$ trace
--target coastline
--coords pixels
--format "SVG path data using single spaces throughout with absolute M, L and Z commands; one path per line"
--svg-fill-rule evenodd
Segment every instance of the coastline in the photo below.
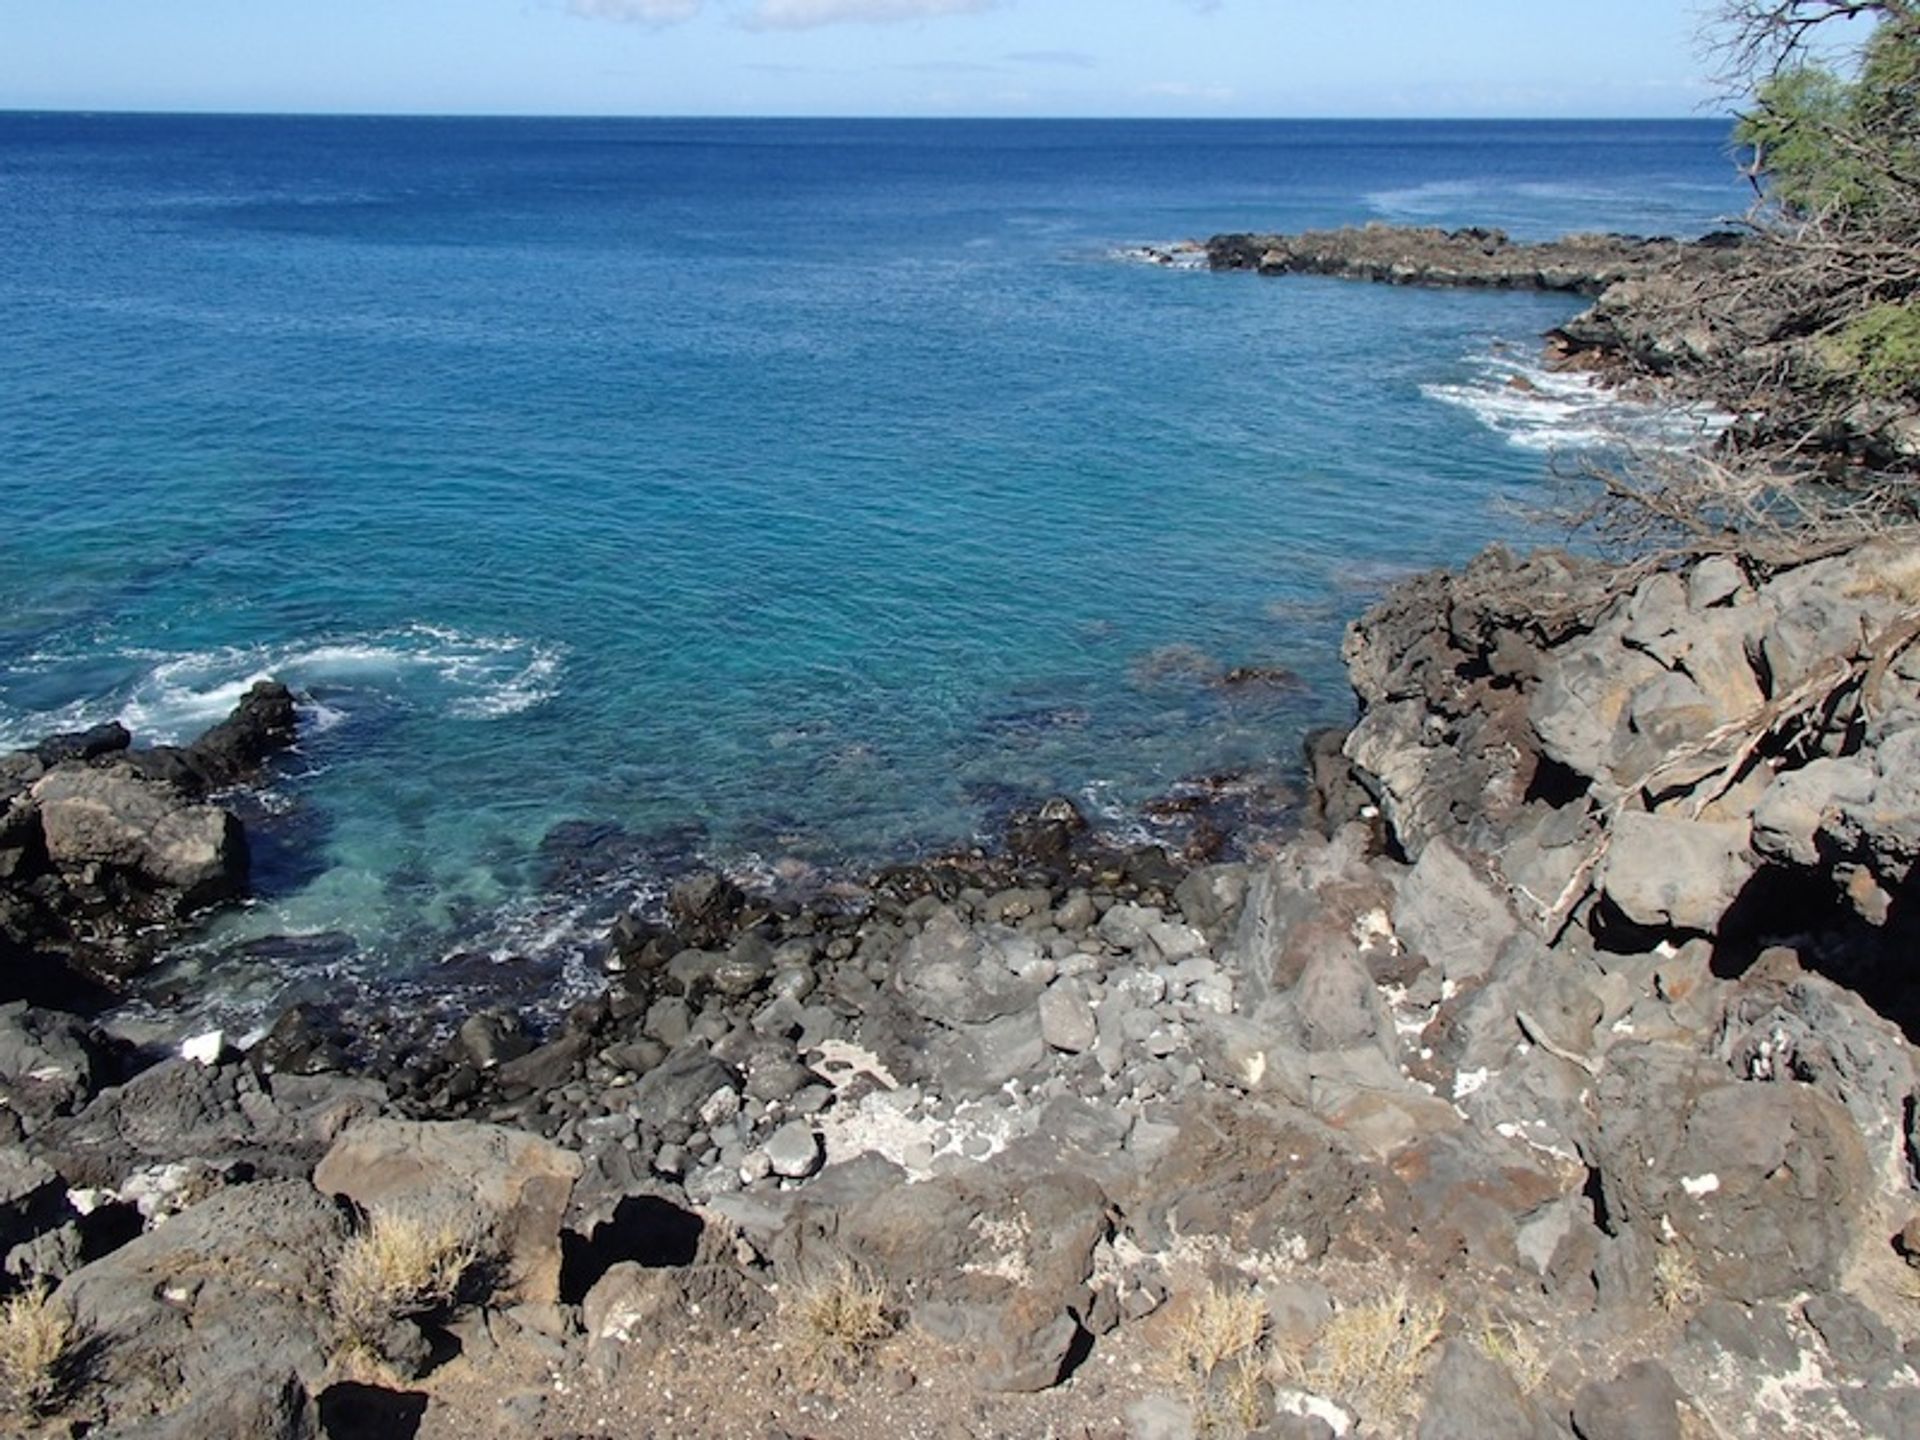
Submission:
M 692 1364 L 675 1371 L 710 1407 L 685 1433 L 739 1434 L 744 1404 L 858 1436 L 963 1393 L 994 1434 L 1042 1433 L 1049 1394 L 1145 1433 L 1168 1399 L 1191 1426 L 1230 1401 L 1227 1370 L 1119 1373 L 1094 1356 L 1166 1354 L 1218 1294 L 1260 1294 L 1273 1327 L 1252 1343 L 1275 1433 L 1393 1433 L 1420 1408 L 1423 1433 L 1586 1434 L 1608 1412 L 1653 1415 L 1651 1435 L 1701 1415 L 1723 1433 L 1893 1434 L 1920 1412 L 1913 1317 L 1893 1302 L 1906 1269 L 1920 1079 L 1905 977 L 1910 749 L 1920 731 L 1920 660 L 1900 641 L 1911 609 L 1906 548 L 1883 546 L 1772 569 L 1712 555 L 1633 572 L 1559 555 L 1486 554 L 1461 572 L 1420 575 L 1351 626 L 1344 658 L 1360 704 L 1355 728 L 1310 750 L 1312 824 L 1265 861 L 1184 867 L 1162 852 L 1103 848 L 1070 803 L 1017 816 L 1004 850 L 893 868 L 874 878 L 868 905 L 768 910 L 721 875 L 682 880 L 660 920 L 628 919 L 609 938 L 610 991 L 540 1038 L 503 1013 L 473 1015 L 446 1048 L 361 1075 L 323 1013 L 295 1009 L 245 1055 L 224 1044 L 139 1071 L 81 1022 L 11 1005 L 0 1010 L 0 1058 L 31 1215 L 7 1233 L 107 1345 L 108 1375 L 90 1394 L 116 1424 L 168 1409 L 114 1354 L 164 1356 L 193 1379 L 175 1427 L 205 1423 L 216 1395 L 334 1394 L 343 1382 L 313 1304 L 224 1279 L 193 1296 L 186 1330 L 127 1287 L 191 1253 L 269 1264 L 340 1237 L 319 1190 L 375 1207 L 407 1189 L 454 1195 L 486 1217 L 510 1278 L 484 1308 L 400 1318 L 375 1348 L 389 1388 L 424 1387 L 428 1434 L 468 1433 L 506 1374 L 538 1434 L 604 1422 L 676 1344 L 716 1365 L 830 1254 L 859 1265 L 933 1343 L 860 1355 L 856 1393 L 816 1401 L 770 1360 L 745 1401 Z M 1451 1296 L 1430 1374 L 1397 1395 L 1331 1372 L 1333 1324 L 1392 1298 Z M 1643 282 L 1538 256 L 1460 282 L 1455 258 L 1376 265 L 1374 231 L 1343 272 L 1412 283 Z M 264 1368 L 217 1351 L 258 1303 L 289 1341 Z M 109 1218 L 137 1225 L 168 1223 L 100 1254 Z M 396 1190 L 393 1147 L 432 1157 Z M 1781 1409 L 1758 1415 L 1750 1397 L 1772 1384 Z M 117 1197 L 70 1214 L 81 1189 Z

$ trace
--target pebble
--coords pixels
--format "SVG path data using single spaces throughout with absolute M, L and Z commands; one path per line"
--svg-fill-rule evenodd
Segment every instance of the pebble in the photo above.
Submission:
M 737 1090 L 727 1087 L 716 1091 L 699 1107 L 698 1115 L 702 1122 L 710 1129 L 732 1119 L 740 1113 L 741 1099 Z
M 1147 926 L 1147 937 L 1166 959 L 1177 962 L 1204 955 L 1208 948 L 1206 936 L 1195 928 L 1176 922 L 1163 920 Z M 1215 970 L 1210 959 L 1196 962 Z
M 673 1047 L 684 1041 L 691 1027 L 692 1017 L 687 1001 L 676 996 L 657 1001 L 649 1007 L 643 1027 L 646 1034 L 666 1046 Z
M 819 1167 L 822 1152 L 819 1135 L 805 1121 L 793 1121 L 779 1128 L 767 1141 L 763 1153 L 768 1159 L 772 1172 L 784 1178 L 801 1179 L 810 1175 Z
M 1095 924 L 1098 914 L 1092 897 L 1085 889 L 1077 889 L 1070 892 L 1064 901 L 1054 910 L 1053 921 L 1063 932 L 1078 932 L 1087 930 Z
M 1145 1042 L 1159 1027 L 1157 1018 L 1150 1010 L 1132 1009 L 1121 1015 L 1119 1020 L 1120 1032 L 1125 1040 L 1137 1043 Z
M 815 988 L 816 980 L 812 970 L 804 964 L 776 967 L 769 985 L 769 994 L 775 999 L 787 999 L 797 1003 L 807 998 Z
M 1040 997 L 1038 1007 L 1043 1040 L 1054 1049 L 1071 1054 L 1080 1054 L 1092 1049 L 1098 1039 L 1095 1016 L 1084 992 L 1076 981 L 1069 979 L 1053 983 Z
M 1167 998 L 1167 983 L 1165 977 L 1153 971 L 1140 969 L 1128 969 L 1109 978 L 1109 985 L 1115 992 L 1127 996 L 1135 1005 L 1152 1006 L 1162 1003 Z

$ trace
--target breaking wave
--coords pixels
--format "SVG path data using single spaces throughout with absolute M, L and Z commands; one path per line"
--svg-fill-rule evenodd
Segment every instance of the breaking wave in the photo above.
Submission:
M 261 679 L 277 678 L 305 696 L 310 733 L 332 728 L 351 716 L 357 698 L 428 709 L 455 720 L 485 720 L 519 714 L 557 695 L 564 656 L 561 648 L 513 636 L 478 635 L 439 626 L 416 624 L 364 636 L 177 652 L 129 649 L 102 654 L 36 655 L 0 676 L 0 698 L 19 688 L 22 680 L 72 693 L 82 675 L 112 678 L 91 696 L 46 709 L 0 700 L 0 746 L 18 746 L 57 732 L 117 720 L 143 742 L 174 743 L 190 739 L 227 716 L 250 687 Z
M 1500 350 L 1469 358 L 1470 376 L 1462 381 L 1422 385 L 1425 397 L 1465 410 L 1516 448 L 1541 452 L 1634 448 L 1687 449 L 1712 441 L 1734 418 L 1710 407 L 1646 399 L 1606 385 L 1589 373 L 1553 370 L 1516 352 Z

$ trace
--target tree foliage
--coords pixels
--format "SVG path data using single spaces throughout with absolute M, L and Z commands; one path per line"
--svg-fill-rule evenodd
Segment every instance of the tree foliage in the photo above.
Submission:
M 1834 369 L 1871 397 L 1885 400 L 1920 395 L 1920 302 L 1911 301 L 1874 305 L 1848 320 L 1832 338 L 1827 356 Z
M 1758 83 L 1752 107 L 1737 124 L 1736 140 L 1751 150 L 1753 172 L 1764 181 L 1768 197 L 1792 218 L 1830 217 L 1857 223 L 1912 224 L 1920 194 L 1920 13 L 1905 1 L 1877 6 L 1881 20 L 1862 48 L 1857 75 L 1848 80 L 1796 49 Z
M 1842 405 L 1860 397 L 1891 402 L 1920 395 L 1920 0 L 1879 0 L 1871 5 L 1820 0 L 1734 0 L 1727 16 L 1737 55 L 1765 69 L 1751 76 L 1754 99 L 1736 127 L 1736 140 L 1750 149 L 1751 171 L 1765 198 L 1760 218 L 1777 244 L 1776 276 L 1765 277 L 1799 331 L 1819 337 L 1801 377 L 1807 387 Z M 1845 74 L 1813 59 L 1813 37 L 1822 25 L 1865 17 L 1872 23 Z

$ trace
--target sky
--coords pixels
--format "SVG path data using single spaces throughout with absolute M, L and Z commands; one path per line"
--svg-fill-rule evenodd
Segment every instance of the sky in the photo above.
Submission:
M 1699 17 L 1693 0 L 932 0 L 0 0 L 0 109 L 164 110 L 456 114 L 1276 117 L 1658 117 L 1697 114 L 1716 92 L 1698 52 Z

